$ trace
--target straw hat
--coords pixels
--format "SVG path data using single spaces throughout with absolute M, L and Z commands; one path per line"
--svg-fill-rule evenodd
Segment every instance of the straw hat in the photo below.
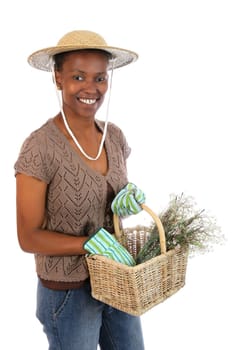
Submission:
M 29 64 L 35 68 L 46 71 L 51 71 L 51 65 L 52 61 L 51 58 L 55 55 L 59 53 L 79 50 L 86 49 L 99 49 L 107 52 L 111 54 L 113 58 L 113 68 L 118 68 L 126 65 L 134 61 L 138 58 L 138 55 L 134 52 L 125 49 L 109 46 L 107 44 L 103 38 L 98 34 L 94 32 L 83 30 L 76 30 L 68 33 L 61 38 L 56 46 L 46 48 L 35 52 L 30 55 L 28 59 Z

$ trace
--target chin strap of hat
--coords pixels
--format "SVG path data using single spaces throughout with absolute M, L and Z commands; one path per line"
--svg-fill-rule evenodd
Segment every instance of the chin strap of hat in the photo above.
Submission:
M 112 80 L 113 74 L 114 62 L 113 60 L 109 61 L 111 62 L 111 72 L 110 76 L 109 93 L 106 110 L 106 115 L 104 128 L 102 137 L 98 152 L 96 157 L 92 157 L 87 154 L 83 149 L 75 136 L 69 126 L 63 109 L 62 103 L 62 99 L 59 93 L 59 91 L 57 87 L 55 75 L 55 71 L 54 67 L 55 65 L 53 57 L 51 59 L 51 67 L 53 80 L 57 97 L 59 104 L 60 109 L 64 124 L 67 130 L 67 131 L 73 140 L 74 142 L 81 152 L 87 159 L 95 161 L 96 160 L 100 157 L 104 144 L 106 136 L 109 116 L 110 99 L 112 87 Z

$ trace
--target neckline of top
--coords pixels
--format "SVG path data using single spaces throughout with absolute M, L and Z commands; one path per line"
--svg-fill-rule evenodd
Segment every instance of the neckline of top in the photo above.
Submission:
M 101 177 L 106 179 L 109 175 L 111 167 L 111 158 L 110 153 L 108 149 L 109 139 L 108 134 L 107 134 L 105 139 L 104 146 L 106 152 L 108 165 L 108 169 L 106 174 L 103 174 L 94 169 L 89 166 L 87 162 L 84 161 L 84 159 L 82 159 L 77 151 L 72 146 L 67 138 L 56 124 L 53 117 L 48 121 L 53 128 L 62 138 L 72 152 L 75 156 L 76 157 L 78 157 L 79 161 L 90 171 L 96 175 L 101 176 Z M 101 124 L 101 121 L 97 120 L 95 120 L 95 122 L 98 128 L 103 132 L 103 128 Z

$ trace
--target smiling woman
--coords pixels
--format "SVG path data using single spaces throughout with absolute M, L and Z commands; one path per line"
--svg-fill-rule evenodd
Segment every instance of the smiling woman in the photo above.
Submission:
M 97 120 L 95 116 L 102 104 L 109 86 L 108 71 L 135 61 L 137 55 L 131 51 L 108 46 L 102 37 L 95 33 L 86 31 L 75 31 L 67 34 L 60 40 L 57 46 L 35 52 L 29 58 L 29 63 L 36 68 L 52 72 L 60 103 L 60 112 L 46 122 L 26 139 L 15 164 L 17 191 L 17 229 L 20 246 L 25 251 L 35 254 L 36 268 L 38 280 L 37 317 L 43 325 L 51 349 L 94 350 L 99 344 L 101 349 L 144 350 L 140 319 L 122 312 L 92 298 L 91 294 L 88 269 L 86 265 L 84 244 L 92 234 L 102 227 L 113 234 L 113 215 L 111 209 L 111 203 L 118 192 L 128 183 L 126 161 L 130 153 L 130 149 L 120 128 L 113 124 Z
M 17 349 L 30 350 L 43 350 L 48 348 L 47 341 L 34 314 L 36 300 L 34 296 L 37 283 L 37 276 L 34 271 L 34 256 L 20 251 L 16 240 L 15 189 L 15 180 L 12 169 L 22 142 L 30 132 L 41 126 L 47 119 L 56 115 L 59 110 L 50 71 L 49 55 L 35 63 L 46 71 L 33 68 L 26 62 L 27 55 L 41 48 L 52 46 L 51 55 L 55 55 L 58 49 L 56 43 L 63 34 L 77 27 L 101 32 L 109 44 L 136 50 L 141 57 L 136 63 L 113 71 L 113 86 L 111 95 L 109 119 L 123 129 L 132 151 L 127 161 L 129 179 L 142 187 L 146 194 L 148 205 L 158 213 L 167 205 L 171 194 L 185 193 L 194 197 L 199 207 L 216 216 L 218 222 L 227 238 L 227 243 L 210 253 L 191 259 L 188 264 L 186 287 L 173 298 L 151 310 L 142 317 L 145 346 L 146 350 L 155 350 L 160 348 L 186 350 L 222 348 L 232 350 L 232 327 L 226 316 L 233 308 L 233 290 L 231 282 L 233 241 L 232 228 L 233 168 L 231 164 L 233 144 L 232 129 L 233 103 L 233 53 L 232 38 L 233 28 L 231 0 L 215 1 L 211 0 L 121 1 L 112 3 L 108 0 L 101 0 L 56 2 L 44 0 L 38 2 L 23 0 L 19 1 L 2 1 L 0 15 L 2 19 L 1 90 L 1 179 L 2 189 L 1 212 L 2 216 L 1 225 L 2 248 L 1 253 L 1 318 L 2 322 L 1 349 L 14 349 L 17 338 Z M 67 205 L 73 199 L 70 179 L 76 168 L 72 167 L 63 175 L 70 189 L 60 187 L 59 173 L 56 180 L 58 200 L 49 193 L 50 209 L 55 202 L 54 211 L 59 212 L 59 194 L 66 194 L 66 212 L 60 212 L 61 221 L 68 215 L 72 218 L 89 208 L 80 206 L 73 213 Z M 69 159 L 76 159 L 78 152 L 68 146 L 68 139 L 51 123 L 50 134 L 59 149 L 60 158 L 55 159 L 57 163 Z M 47 153 L 47 158 L 33 157 L 35 168 L 41 162 L 49 172 L 54 154 L 41 142 L 40 149 Z M 109 88 L 104 101 L 95 118 L 105 120 L 112 70 L 108 69 Z M 77 189 L 84 177 L 80 176 L 74 178 Z M 96 172 L 91 172 L 90 185 L 96 181 Z M 70 259 L 69 273 L 75 265 L 75 259 Z M 109 127 L 105 144 L 109 142 Z M 76 203 L 81 193 L 76 191 Z M 31 159 L 29 151 L 25 164 Z M 103 124 L 96 120 L 96 124 L 101 128 Z M 50 265 L 48 260 L 48 268 L 57 269 Z M 134 220 L 139 223 L 136 215 Z

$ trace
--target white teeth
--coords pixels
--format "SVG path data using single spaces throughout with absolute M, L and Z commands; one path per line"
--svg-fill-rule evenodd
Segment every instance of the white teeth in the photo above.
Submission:
M 94 104 L 96 101 L 96 99 L 84 99 L 80 98 L 79 100 L 83 103 L 87 104 L 91 105 L 89 104 Z

